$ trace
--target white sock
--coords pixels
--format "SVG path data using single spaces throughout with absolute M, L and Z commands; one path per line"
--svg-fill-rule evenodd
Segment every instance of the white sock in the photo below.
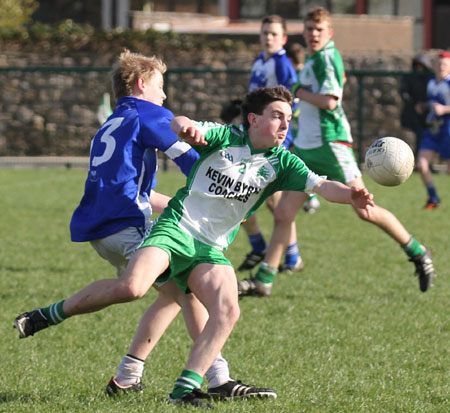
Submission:
M 206 377 L 209 383 L 209 388 L 214 388 L 222 385 L 226 383 L 231 380 L 230 377 L 228 364 L 226 360 L 222 356 L 220 352 L 219 354 L 215 359 L 211 366 L 206 373 Z
M 144 366 L 144 362 L 135 358 L 131 357 L 127 355 L 123 357 L 121 364 L 119 366 L 117 375 L 115 378 L 116 382 L 120 384 L 121 386 L 126 387 L 134 384 L 140 382 L 143 372 Z

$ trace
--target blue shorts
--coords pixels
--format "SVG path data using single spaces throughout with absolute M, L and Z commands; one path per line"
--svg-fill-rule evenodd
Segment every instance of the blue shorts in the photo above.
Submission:
M 441 127 L 437 135 L 433 135 L 431 131 L 428 128 L 420 144 L 419 150 L 430 150 L 435 152 L 439 154 L 442 159 L 450 159 L 450 130 L 445 127 Z

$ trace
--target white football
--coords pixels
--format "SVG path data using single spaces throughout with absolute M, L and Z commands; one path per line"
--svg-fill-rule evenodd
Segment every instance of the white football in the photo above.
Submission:
M 369 148 L 366 154 L 365 160 L 367 172 L 372 179 L 379 184 L 386 186 L 394 186 L 399 185 L 406 181 L 412 174 L 415 162 L 413 152 L 408 144 L 403 140 L 393 137 L 384 137 L 375 141 Z

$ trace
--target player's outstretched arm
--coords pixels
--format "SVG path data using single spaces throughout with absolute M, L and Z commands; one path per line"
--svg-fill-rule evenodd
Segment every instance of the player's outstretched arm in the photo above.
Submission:
M 320 195 L 328 201 L 338 203 L 350 204 L 356 208 L 363 209 L 368 209 L 369 206 L 374 206 L 373 195 L 365 188 L 349 187 L 341 183 L 336 181 L 322 180 L 313 188 L 316 193 Z
M 183 116 L 175 116 L 171 121 L 170 125 L 172 130 L 181 138 L 187 142 L 192 145 L 207 145 L 207 141 L 205 140 L 204 136 L 195 126 L 193 121 L 187 117 Z

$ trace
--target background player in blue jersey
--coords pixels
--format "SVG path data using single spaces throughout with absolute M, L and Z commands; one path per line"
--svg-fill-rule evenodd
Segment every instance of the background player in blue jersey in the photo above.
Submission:
M 180 141 L 169 127 L 173 114 L 162 106 L 166 96 L 163 90 L 163 74 L 166 69 L 165 64 L 155 57 L 147 57 L 125 51 L 120 56 L 112 71 L 113 89 L 118 100 L 114 112 L 106 121 L 91 141 L 90 166 L 83 197 L 71 220 L 71 235 L 74 242 L 89 241 L 98 254 L 115 266 L 120 281 L 129 260 L 150 230 L 152 208 L 159 213 L 166 207 L 169 198 L 152 190 L 155 185 L 157 168 L 157 150 L 161 150 L 172 159 L 186 176 L 200 155 L 188 144 Z M 120 365 L 117 376 L 108 383 L 107 391 L 109 395 L 131 391 L 140 391 L 142 387 L 141 380 L 145 360 L 169 325 L 182 308 L 189 333 L 193 340 L 200 334 L 208 318 L 206 310 L 195 296 L 181 291 L 171 280 L 158 287 L 159 295 L 142 318 L 141 331 L 148 338 L 137 353 L 133 344 Z M 96 304 L 79 312 L 83 304 L 83 295 L 76 294 L 68 299 L 19 316 L 14 323 L 22 339 L 50 325 L 57 325 L 69 316 L 98 309 Z M 249 396 L 259 395 L 261 389 L 239 383 L 230 379 L 227 362 L 219 353 L 206 374 L 212 392 L 228 397 L 243 391 Z M 114 300 L 125 301 L 117 297 L 110 297 Z
M 249 88 L 250 92 L 257 88 L 264 87 L 271 87 L 282 85 L 289 89 L 297 82 L 297 74 L 284 48 L 288 38 L 286 21 L 280 15 L 268 15 L 261 20 L 260 43 L 263 49 L 262 53 L 255 59 L 252 67 Z M 238 267 L 239 271 L 252 269 L 265 258 L 266 242 L 256 219 L 256 215 L 251 215 L 243 225 L 243 227 L 247 233 L 252 250 L 247 255 L 242 264 Z M 295 222 L 291 227 L 290 240 L 286 250 L 285 261 L 280 267 L 280 271 L 292 272 L 303 269 L 303 263 L 300 256 L 297 242 Z M 281 195 L 276 194 L 267 200 L 267 206 L 273 211 Z M 288 150 L 292 142 L 292 132 L 290 127 L 283 145 Z
M 254 60 L 251 72 L 249 91 L 253 90 L 260 87 L 270 87 L 280 85 L 285 85 L 288 89 L 296 83 L 297 79 L 296 73 L 290 61 L 286 55 L 284 47 L 287 41 L 287 27 L 286 22 L 280 15 L 270 15 L 264 17 L 261 22 L 260 41 L 263 50 L 261 54 Z M 289 143 L 282 144 L 286 147 Z
M 420 173 L 428 194 L 428 199 L 424 209 L 432 210 L 440 206 L 440 200 L 435 187 L 430 169 L 430 165 L 435 154 L 439 154 L 442 159 L 446 160 L 447 164 L 447 173 L 450 173 L 450 52 L 442 51 L 438 56 L 435 62 L 435 76 L 429 80 L 427 87 L 427 94 L 430 105 L 430 110 L 427 120 L 428 127 L 420 144 L 417 162 L 417 167 Z

